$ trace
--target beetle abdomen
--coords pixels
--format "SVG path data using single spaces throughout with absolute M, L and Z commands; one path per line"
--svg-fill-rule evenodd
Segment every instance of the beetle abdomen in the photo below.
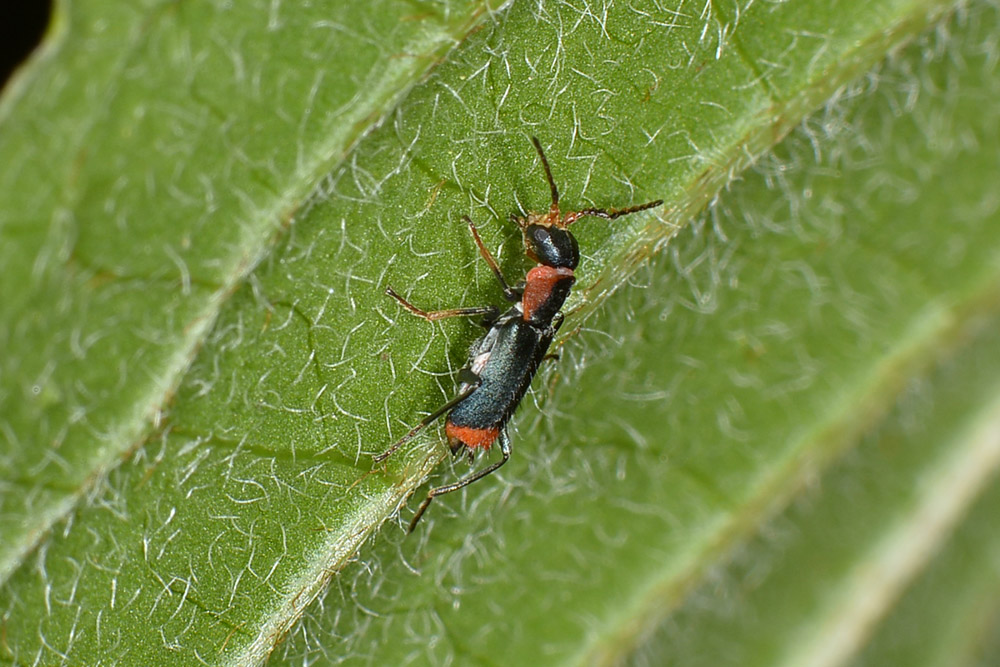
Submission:
M 486 363 L 479 375 L 480 385 L 450 412 L 447 420 L 449 437 L 456 439 L 469 447 L 488 447 L 496 437 L 527 390 L 540 360 L 545 355 L 552 338 L 546 329 L 541 329 L 518 319 L 512 319 L 501 326 Z M 486 442 L 485 431 L 494 433 L 493 438 Z

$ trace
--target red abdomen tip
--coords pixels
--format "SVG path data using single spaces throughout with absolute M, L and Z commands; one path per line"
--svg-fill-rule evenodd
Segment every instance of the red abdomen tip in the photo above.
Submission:
M 470 448 L 480 448 L 488 450 L 500 435 L 500 428 L 477 428 L 466 426 L 459 426 L 454 424 L 449 420 L 446 424 L 446 434 L 450 441 L 458 441 Z

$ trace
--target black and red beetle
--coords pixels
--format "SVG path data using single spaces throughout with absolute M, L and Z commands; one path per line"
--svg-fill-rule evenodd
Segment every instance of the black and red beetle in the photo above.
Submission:
M 575 281 L 574 272 L 579 262 L 578 243 L 567 227 L 582 217 L 593 216 L 610 220 L 662 205 L 662 199 L 622 209 L 584 209 L 563 214 L 559 207 L 559 194 L 540 142 L 533 136 L 532 141 L 539 156 L 551 191 L 551 205 L 546 213 L 528 213 L 526 217 L 510 216 L 521 227 L 527 256 L 538 264 L 528 272 L 523 281 L 512 288 L 504 278 L 495 259 L 483 243 L 472 220 L 464 216 L 481 254 L 502 287 L 505 298 L 514 304 L 502 314 L 497 306 L 472 307 L 428 312 L 415 307 L 389 287 L 385 292 L 409 311 L 429 321 L 458 316 L 483 316 L 482 324 L 489 331 L 471 347 L 467 365 L 459 373 L 461 384 L 455 397 L 423 420 L 384 452 L 374 457 L 376 462 L 382 462 L 429 424 L 447 412 L 445 432 L 453 455 L 466 453 L 471 461 L 478 449 L 488 450 L 494 442 L 499 441 L 502 459 L 455 482 L 431 489 L 410 523 L 410 532 L 435 497 L 464 487 L 494 472 L 509 460 L 511 449 L 505 426 L 521 401 L 563 320 L 561 309 Z

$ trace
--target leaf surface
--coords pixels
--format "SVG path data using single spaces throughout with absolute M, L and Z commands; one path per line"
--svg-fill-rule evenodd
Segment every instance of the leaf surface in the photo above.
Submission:
M 443 456 L 433 433 L 375 472 L 367 459 L 448 398 L 476 327 L 453 320 L 429 327 L 381 295 L 387 283 L 429 308 L 497 301 L 499 294 L 459 219 L 472 214 L 511 278 L 526 270 L 508 214 L 546 206 L 546 189 L 526 136 L 541 136 L 568 206 L 618 206 L 663 196 L 669 207 L 659 216 L 581 223 L 578 234 L 585 256 L 568 331 L 742 168 L 841 86 L 937 17 L 951 3 L 882 1 L 831 13 L 818 3 L 659 7 L 515 4 L 493 15 L 479 4 L 388 4 L 349 15 L 320 6 L 289 12 L 271 3 L 218 9 L 167 2 L 113 9 L 67 4 L 50 46 L 4 99 L 0 151 L 25 158 L 0 176 L 9 199 L 0 219 L 6 300 L 2 417 L 6 585 L 0 595 L 6 634 L 3 649 L 12 660 L 246 664 L 261 661 L 330 578 Z M 494 479 L 437 506 L 417 539 L 379 541 L 368 576 L 354 567 L 323 605 L 333 617 L 298 633 L 286 656 L 364 656 L 375 663 L 453 656 L 489 661 L 517 650 L 569 661 L 624 656 L 721 554 L 800 488 L 806 472 L 834 458 L 891 405 L 907 377 L 934 362 L 996 285 L 996 202 L 956 210 L 943 198 L 923 202 L 921 192 L 982 191 L 968 173 L 989 172 L 986 128 L 944 145 L 912 140 L 952 126 L 928 111 L 929 119 L 896 141 L 904 155 L 883 159 L 868 136 L 806 173 L 823 183 L 786 184 L 780 167 L 760 178 L 781 184 L 783 197 L 756 202 L 757 220 L 689 237 L 649 300 L 596 320 L 613 338 L 566 345 L 562 371 L 542 374 L 555 393 L 543 429 L 529 407 L 517 422 L 517 453 L 536 448 L 504 469 L 513 490 Z M 769 210 L 801 205 L 859 165 L 874 171 L 847 186 L 868 196 L 842 203 L 831 194 L 814 222 L 774 222 Z M 941 248 L 941 218 L 965 223 L 950 264 L 927 256 Z M 906 204 L 907 229 L 856 221 L 892 219 Z M 109 48 L 98 30 L 128 37 L 130 48 Z M 389 620 L 377 624 L 358 613 L 354 597 Z M 474 26 L 479 26 L 424 79 L 436 59 Z M 404 574 L 407 562 L 426 572 L 422 578 Z M 634 357 L 615 358 L 616 339 Z M 480 524 L 442 521 L 457 514 Z

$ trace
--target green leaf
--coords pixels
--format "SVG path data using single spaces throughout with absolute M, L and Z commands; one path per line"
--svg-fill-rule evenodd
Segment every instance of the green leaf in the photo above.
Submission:
M 489 4 L 464 4 L 461 11 L 424 11 L 417 17 L 409 2 L 387 0 L 330 14 L 328 8 L 294 9 L 266 2 L 240 3 L 239 8 L 158 1 L 120 5 L 93 1 L 60 4 L 45 48 L 7 91 L 1 111 L 0 153 L 9 157 L 0 178 L 3 283 L 4 363 L 0 429 L 9 445 L 2 460 L 5 490 L 0 518 L 0 578 L 5 578 L 55 519 L 65 514 L 106 470 L 141 443 L 157 423 L 224 303 L 281 234 L 314 185 L 435 61 L 479 20 Z M 351 67 L 330 67 L 329 60 L 349 52 Z
M 698 589 L 694 589 L 642 649 L 635 664 L 725 665 L 728 656 L 741 655 L 740 664 L 781 665 L 930 665 L 993 664 L 975 657 L 984 639 L 994 634 L 1000 585 L 995 559 L 1000 536 L 994 521 L 1000 505 L 1000 485 L 994 476 L 1000 459 L 1000 362 L 996 353 L 1000 301 L 994 298 L 986 312 L 962 323 L 958 345 L 941 354 L 935 366 L 913 376 L 892 410 L 857 442 L 855 449 L 799 494 L 795 504 L 760 527 L 756 536 L 745 544 Z
M 334 576 L 444 455 L 436 433 L 372 471 L 368 460 L 454 392 L 453 373 L 476 327 L 450 320 L 433 327 L 404 313 L 380 292 L 388 283 L 427 307 L 497 302 L 500 293 L 481 263 L 459 216 L 470 214 L 511 277 L 527 266 L 506 218 L 522 208 L 544 208 L 547 194 L 528 135 L 538 134 L 549 151 L 566 207 L 635 203 L 663 196 L 669 212 L 578 227 L 585 256 L 572 316 L 564 332 L 584 316 L 759 152 L 951 4 L 942 1 L 675 7 L 514 4 L 496 13 L 480 4 L 387 4 L 354 8 L 149 3 L 144 7 L 65 7 L 46 51 L 26 70 L 0 106 L 0 152 L 20 160 L 1 174 L 3 657 L 14 662 L 248 663 L 264 658 L 332 577 L 336 585 L 281 651 L 292 662 L 345 660 L 349 655 L 385 665 L 404 661 L 619 661 L 660 626 L 668 630 L 712 596 L 697 585 L 739 544 L 817 476 L 843 481 L 849 499 L 862 507 L 837 518 L 846 505 L 824 493 L 798 520 L 804 555 L 798 579 L 767 588 L 785 602 L 761 629 L 743 617 L 750 646 L 735 644 L 747 663 L 806 653 L 821 645 L 836 604 L 813 605 L 817 593 L 803 585 L 825 552 L 804 538 L 871 514 L 871 526 L 846 533 L 841 566 L 820 585 L 846 580 L 877 537 L 907 526 L 939 489 L 891 495 L 882 514 L 870 512 L 862 488 L 885 475 L 876 451 L 903 387 L 917 381 L 948 391 L 935 364 L 963 363 L 967 340 L 989 335 L 972 325 L 997 311 L 996 196 L 990 197 L 999 128 L 994 61 L 996 8 L 977 8 L 868 80 L 887 80 L 876 96 L 854 98 L 807 127 L 691 229 L 644 278 L 650 288 L 613 305 L 563 348 L 558 370 L 547 370 L 537 385 L 547 416 L 528 404 L 514 425 L 515 458 L 500 474 L 434 506 L 413 539 L 394 529 L 362 552 L 365 562 Z M 989 363 L 972 363 L 984 382 L 962 386 L 962 408 L 934 421 L 946 436 L 914 450 L 898 486 L 923 478 L 948 481 L 949 463 L 968 461 L 996 397 Z M 656 663 L 695 661 L 657 633 L 644 647 Z M 945 528 L 970 516 L 975 494 L 987 485 L 987 461 Z M 770 563 L 795 550 L 762 538 L 744 545 Z M 862 471 L 825 467 L 850 449 Z M 685 640 L 712 645 L 711 622 Z M 949 531 L 933 530 L 931 545 L 943 543 Z M 103 30 L 128 40 L 112 48 Z

